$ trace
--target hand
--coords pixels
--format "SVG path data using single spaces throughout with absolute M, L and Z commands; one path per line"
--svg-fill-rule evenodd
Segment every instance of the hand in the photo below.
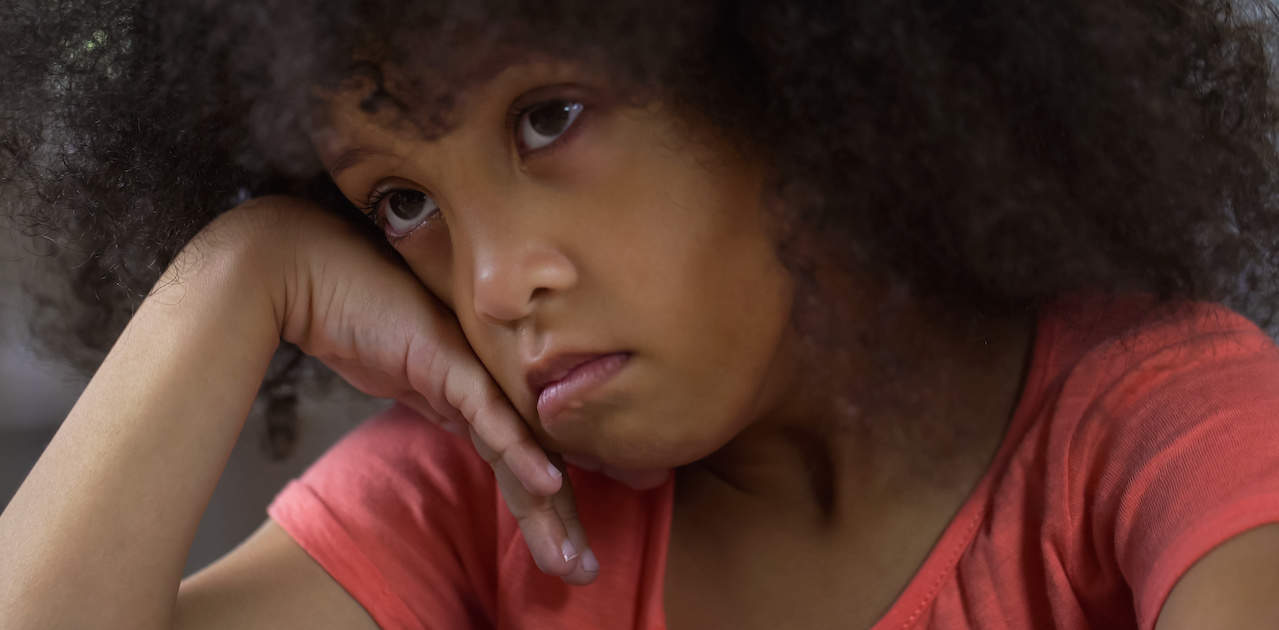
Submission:
M 325 363 L 358 389 L 373 396 L 393 399 L 454 433 L 468 432 L 475 449 L 492 467 L 506 503 L 517 520 L 534 559 L 541 570 L 576 585 L 593 581 L 599 569 L 582 565 L 589 546 L 577 514 L 571 485 L 533 438 L 531 432 L 469 346 L 453 314 L 429 292 L 405 266 L 382 253 L 342 219 L 301 200 L 264 197 L 232 212 L 242 212 L 273 252 L 271 264 L 282 271 L 283 282 L 275 301 L 283 338 Z M 566 557 L 566 539 L 574 552 Z M 646 477 L 638 481 L 653 485 Z

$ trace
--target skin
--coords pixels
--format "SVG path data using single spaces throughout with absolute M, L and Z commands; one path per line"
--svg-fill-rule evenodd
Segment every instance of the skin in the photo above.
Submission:
M 296 343 L 370 394 L 397 398 L 435 421 L 464 421 L 480 454 L 489 462 L 542 570 L 581 584 L 584 559 L 547 564 L 541 542 L 554 531 L 526 527 L 554 514 L 578 541 L 584 540 L 571 510 L 571 487 L 550 478 L 525 422 L 542 444 L 627 474 L 679 466 L 663 603 L 669 628 L 869 627 L 891 603 L 989 461 L 1018 396 L 1031 330 L 1026 319 L 954 318 L 871 277 L 815 262 L 813 280 L 831 310 L 824 322 L 852 339 L 871 329 L 883 334 L 868 345 L 806 345 L 791 322 L 819 322 L 771 251 L 775 232 L 757 203 L 764 178 L 758 165 L 659 108 L 610 108 L 603 97 L 592 125 L 538 160 L 512 148 L 499 114 L 528 89 L 589 81 L 564 69 L 515 69 L 472 93 L 455 134 L 430 142 L 384 134 L 380 126 L 351 112 L 337 141 L 379 143 L 348 170 L 327 152 L 349 196 L 379 181 L 426 187 L 442 199 L 446 229 L 396 240 L 412 272 L 379 254 L 335 217 L 298 200 L 264 199 L 230 211 L 206 228 L 145 301 L 0 519 L 0 605 L 0 625 L 9 628 L 374 628 L 373 619 L 273 521 L 217 562 L 187 580 L 178 580 L 197 523 L 280 339 Z M 1279 528 L 1270 525 L 1236 536 L 1198 562 L 1176 586 L 1158 620 L 1158 628 L 1272 627 L 1277 614 Z M 630 350 L 636 358 L 621 375 L 561 422 L 542 422 L 512 365 L 567 340 Z M 894 365 L 874 359 L 885 348 L 901 361 Z M 673 412 L 668 397 L 692 406 Z
M 744 158 L 680 137 L 669 113 L 658 108 L 623 108 L 602 88 L 567 68 L 535 66 L 506 72 L 467 94 L 458 110 L 466 113 L 457 128 L 433 142 L 382 126 L 358 108 L 359 90 L 337 97 L 332 118 L 335 138 L 321 153 L 330 166 L 354 146 L 367 150 L 363 158 L 334 175 L 339 186 L 354 203 L 363 204 L 378 185 L 429 192 L 440 207 L 440 215 L 392 242 L 414 273 L 453 310 L 475 351 L 545 447 L 561 453 L 591 457 L 622 469 L 665 469 L 685 464 L 711 453 L 777 401 L 777 388 L 760 387 L 771 368 L 787 325 L 792 289 L 789 277 L 774 255 L 760 207 L 762 169 Z M 548 423 L 538 416 L 535 394 L 525 382 L 526 365 L 560 352 L 632 352 L 628 366 L 599 393 Z M 554 98 L 581 100 L 586 110 L 553 146 L 521 153 L 506 122 L 511 103 L 530 104 Z
M 778 586 L 768 560 L 737 566 L 731 559 L 769 556 L 825 566 L 862 598 L 830 597 L 813 605 L 813 623 L 883 610 L 906 581 L 992 457 L 1018 394 L 1031 332 L 1030 317 L 971 321 L 962 334 L 936 325 L 936 314 L 878 281 L 820 266 L 819 284 L 850 306 L 845 320 L 855 327 L 872 318 L 873 305 L 896 299 L 899 337 L 884 341 L 907 355 L 911 380 L 933 384 L 924 398 L 906 408 L 876 409 L 857 398 L 858 418 L 844 418 L 849 382 L 877 383 L 876 364 L 867 357 L 840 355 L 837 380 L 829 377 L 831 357 L 808 352 L 793 324 L 796 283 L 774 251 L 779 232 L 764 210 L 767 169 L 724 139 L 656 104 L 640 107 L 617 103 L 604 85 L 572 67 L 544 64 L 511 68 L 464 94 L 454 128 L 431 140 L 360 110 L 361 89 L 333 95 L 329 134 L 317 137 L 317 148 L 344 194 L 361 206 L 379 189 L 429 193 L 439 212 L 392 195 L 373 208 L 384 220 L 394 198 L 411 220 L 390 222 L 387 236 L 415 275 L 454 312 L 473 349 L 546 449 L 622 471 L 681 469 L 667 590 L 671 619 L 695 625 L 703 614 L 721 622 L 741 614 L 747 592 L 733 592 L 713 607 L 698 593 L 717 581 L 692 567 L 731 566 L 737 582 L 765 592 Z M 624 370 L 552 421 L 539 417 L 535 395 L 525 382 L 524 366 L 557 351 L 633 353 Z M 889 449 L 848 424 L 919 427 L 919 417 L 936 419 L 930 426 L 965 426 L 969 435 L 960 453 L 945 462 L 944 482 L 920 465 L 924 455 Z M 584 112 L 547 147 L 528 151 L 506 117 L 509 109 L 551 100 L 582 102 Z M 832 575 L 815 570 L 787 583 L 799 594 L 831 583 Z M 831 564 L 849 552 L 869 559 L 859 568 Z M 770 619 L 754 610 L 740 621 L 744 628 Z
M 876 328 L 911 368 L 901 377 L 921 385 L 915 403 L 879 408 L 854 397 L 857 417 L 847 416 L 848 395 L 884 379 L 867 356 L 813 357 L 794 330 L 795 283 L 773 252 L 778 233 L 763 210 L 766 169 L 714 134 L 659 107 L 632 108 L 613 102 L 605 86 L 569 66 L 537 65 L 511 68 L 465 95 L 456 129 L 433 142 L 380 126 L 357 108 L 359 92 L 334 97 L 335 142 L 318 144 L 330 165 L 353 146 L 373 150 L 334 177 L 351 200 L 360 204 L 380 181 L 430 193 L 440 206 L 440 218 L 392 241 L 415 275 L 453 310 L 474 350 L 545 448 L 617 476 L 680 467 L 664 601 L 669 627 L 868 627 L 887 610 L 992 458 L 1019 394 L 1034 328 L 1030 316 L 957 321 L 923 303 L 903 300 L 878 279 L 818 265 L 817 283 L 852 330 L 874 319 L 873 304 L 896 302 L 895 327 Z M 1159 628 L 1202 627 L 1274 617 L 1276 607 L 1263 601 L 1270 590 L 1242 586 L 1279 583 L 1272 557 L 1276 528 L 1268 526 L 1238 537 L 1201 560 L 1173 590 Z M 628 368 L 558 422 L 543 423 L 521 367 L 556 350 L 633 352 Z M 585 112 L 547 149 L 523 153 L 503 118 L 511 103 L 526 104 L 548 99 L 581 101 Z M 850 424 L 922 432 L 955 455 L 937 460 L 933 451 L 886 448 L 877 430 L 850 430 Z M 944 428 L 964 427 L 961 440 Z

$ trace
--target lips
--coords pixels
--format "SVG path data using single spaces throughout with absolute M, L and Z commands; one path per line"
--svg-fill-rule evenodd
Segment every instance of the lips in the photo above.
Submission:
M 580 353 L 556 355 L 531 367 L 525 374 L 530 390 L 536 396 L 538 413 L 544 423 L 552 420 L 575 401 L 579 401 L 588 391 L 610 379 L 626 364 L 630 357 L 630 353 Z
M 554 382 L 561 380 L 577 367 L 592 360 L 607 355 L 603 353 L 574 353 L 556 355 L 537 363 L 526 370 L 526 377 L 530 391 L 536 396 L 540 394 L 543 389 Z

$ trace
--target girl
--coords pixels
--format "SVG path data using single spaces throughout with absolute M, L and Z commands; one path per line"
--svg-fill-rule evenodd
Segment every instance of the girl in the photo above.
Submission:
M 0 518 L 0 624 L 7 628 L 1141 628 L 1258 627 L 1279 618 L 1272 594 L 1279 585 L 1279 350 L 1265 330 L 1279 297 L 1276 96 L 1268 62 L 1274 20 L 1223 1 L 860 2 L 829 6 L 740 3 L 208 2 L 18 2 L 3 8 L 5 200 L 40 235 L 65 243 L 83 313 L 127 323 L 51 444 Z M 401 403 L 361 426 L 279 494 L 262 529 L 221 560 L 183 581 L 180 571 L 194 528 L 276 350 L 283 342 L 321 360 L 360 390 Z

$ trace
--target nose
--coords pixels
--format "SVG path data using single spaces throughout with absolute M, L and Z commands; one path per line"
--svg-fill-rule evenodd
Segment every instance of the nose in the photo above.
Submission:
M 538 300 L 547 295 L 567 290 L 576 284 L 578 277 L 574 264 L 562 251 L 550 245 L 527 243 L 508 243 L 503 246 L 491 248 L 477 256 L 474 272 L 474 309 L 479 318 L 498 324 L 512 323 L 528 317 L 533 311 Z

